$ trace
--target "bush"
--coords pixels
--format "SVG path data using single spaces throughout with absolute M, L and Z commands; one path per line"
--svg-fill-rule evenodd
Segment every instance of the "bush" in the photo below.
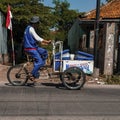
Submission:
M 110 76 L 106 76 L 105 82 L 107 83 L 105 84 L 116 84 L 120 85 L 120 75 L 114 75 Z

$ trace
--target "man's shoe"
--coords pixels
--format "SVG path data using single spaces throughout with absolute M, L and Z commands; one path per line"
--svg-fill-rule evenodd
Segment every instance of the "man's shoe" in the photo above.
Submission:
M 29 78 L 32 82 L 33 81 L 36 79 L 34 77 L 31 73 L 28 75 L 28 80 Z

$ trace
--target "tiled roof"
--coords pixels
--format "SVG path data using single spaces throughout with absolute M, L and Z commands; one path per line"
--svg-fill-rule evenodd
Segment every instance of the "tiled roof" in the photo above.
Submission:
M 100 18 L 104 19 L 107 18 L 112 18 L 110 19 L 115 18 L 120 18 L 120 0 L 112 0 L 112 1 L 102 6 L 101 5 L 100 12 Z M 96 10 L 92 10 L 94 11 L 91 11 L 86 14 L 86 18 L 89 19 L 94 19 L 96 15 Z

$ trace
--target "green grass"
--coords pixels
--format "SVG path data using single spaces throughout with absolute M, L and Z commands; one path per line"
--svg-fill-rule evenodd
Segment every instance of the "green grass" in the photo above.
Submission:
M 113 84 L 120 85 L 120 75 L 113 75 L 111 76 L 104 76 L 104 82 L 107 84 L 111 84 L 112 85 Z

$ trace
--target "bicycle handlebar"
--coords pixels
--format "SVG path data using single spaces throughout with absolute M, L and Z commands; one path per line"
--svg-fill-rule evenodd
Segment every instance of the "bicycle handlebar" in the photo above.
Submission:
M 52 40 L 51 44 L 56 46 L 57 45 L 63 43 L 63 41 L 59 41 L 55 42 L 55 40 Z

